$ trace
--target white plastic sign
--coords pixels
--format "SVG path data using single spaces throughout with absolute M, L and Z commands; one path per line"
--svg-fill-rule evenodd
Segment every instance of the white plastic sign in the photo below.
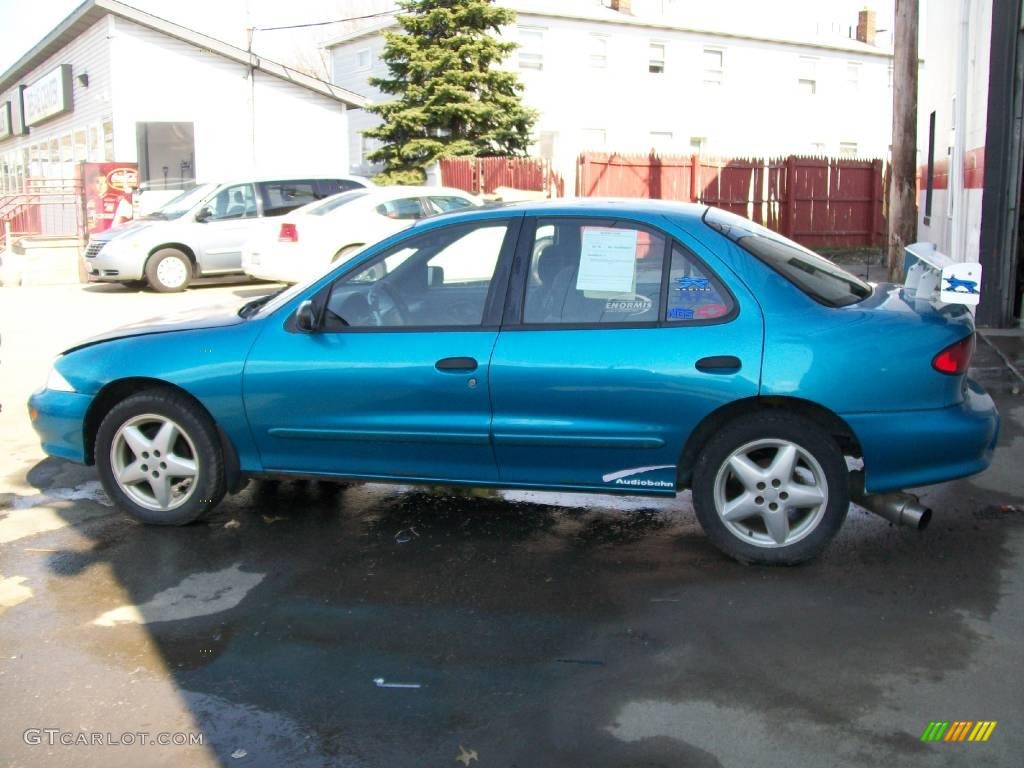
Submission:
M 635 292 L 636 274 L 637 230 L 597 227 L 584 227 L 581 236 L 581 257 L 576 286 L 577 290 L 591 293 L 631 294 Z

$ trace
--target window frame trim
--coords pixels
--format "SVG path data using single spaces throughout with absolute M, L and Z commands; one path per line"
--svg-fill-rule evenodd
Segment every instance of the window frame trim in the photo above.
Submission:
M 500 331 L 603 330 L 622 330 L 664 328 L 687 328 L 730 323 L 738 317 L 741 311 L 739 300 L 726 281 L 690 248 L 661 228 L 639 219 L 628 216 L 602 217 L 580 215 L 544 214 L 526 216 L 519 236 L 519 240 L 508 281 L 508 287 L 500 324 Z M 658 320 L 615 323 L 611 322 L 563 323 L 524 323 L 526 296 L 533 250 L 538 222 L 552 220 L 577 221 L 584 225 L 609 227 L 631 225 L 661 236 L 665 241 L 659 297 Z M 667 317 L 667 303 L 673 250 L 677 247 L 722 288 L 733 304 L 730 312 L 719 317 L 681 321 L 669 321 Z

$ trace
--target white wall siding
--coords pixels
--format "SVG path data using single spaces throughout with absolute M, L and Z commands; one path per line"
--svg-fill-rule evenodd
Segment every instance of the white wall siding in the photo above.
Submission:
M 965 186 L 964 162 L 983 157 L 986 135 L 992 8 L 992 0 L 930 0 L 922 8 L 922 64 L 919 81 L 918 132 L 918 163 L 921 179 L 918 201 L 918 239 L 936 244 L 939 250 L 962 262 L 978 260 L 983 190 L 977 186 Z M 930 216 L 926 210 L 930 114 L 935 114 L 934 162 L 938 173 L 948 173 L 946 188 L 933 190 Z
M 576 156 L 585 149 L 633 152 L 691 153 L 693 139 L 703 139 L 703 153 L 723 155 L 841 154 L 844 149 L 863 157 L 887 157 L 891 128 L 890 56 L 883 50 L 872 51 L 855 42 L 841 48 L 723 36 L 715 34 L 520 12 L 515 25 L 502 30 L 502 38 L 515 41 L 520 27 L 543 31 L 543 69 L 520 69 L 516 52 L 505 65 L 519 72 L 525 86 L 524 101 L 541 114 L 536 127 L 537 153 L 546 152 L 567 179 L 573 178 Z M 368 76 L 385 74 L 377 52 L 384 42 L 380 32 L 340 43 L 331 49 L 334 82 L 373 99 L 386 98 L 367 84 Z M 723 51 L 721 85 L 705 85 L 705 48 Z M 801 90 L 802 58 L 814 59 L 815 94 L 806 96 Z M 649 73 L 650 44 L 664 45 L 664 73 Z M 590 54 L 594 37 L 604 37 L 605 67 L 593 67 Z M 375 53 L 372 72 L 357 71 L 358 51 L 369 47 Z M 353 120 L 354 148 L 358 132 L 379 122 L 370 115 Z
M 29 85 L 61 64 L 72 64 L 72 85 L 73 111 L 29 128 L 29 135 L 18 135 L 0 142 L 0 155 L 34 144 L 60 138 L 88 126 L 98 127 L 112 116 L 112 82 L 108 35 L 110 27 L 109 17 L 95 23 L 69 45 L 49 58 L 19 79 L 19 84 Z M 16 88 L 0 93 L 0 103 L 7 101 L 15 102 Z M 78 75 L 89 74 L 89 86 L 84 86 L 78 82 Z M 65 169 L 61 169 L 59 176 L 67 175 Z
M 344 104 L 257 71 L 254 86 L 249 77 L 248 67 L 122 19 L 116 19 L 112 55 L 115 71 L 115 143 L 119 159 L 137 158 L 135 123 L 149 121 L 194 122 L 196 178 L 214 180 L 250 174 L 305 173 L 346 171 L 348 166 L 347 127 Z

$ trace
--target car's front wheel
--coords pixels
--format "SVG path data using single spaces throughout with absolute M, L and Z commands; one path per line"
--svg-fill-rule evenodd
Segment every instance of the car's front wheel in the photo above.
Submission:
M 174 248 L 165 248 L 153 254 L 146 263 L 145 274 L 147 281 L 152 288 L 159 292 L 176 292 L 184 290 L 188 285 L 192 277 L 193 271 L 191 262 L 187 255 Z
M 217 504 L 225 495 L 225 477 L 223 457 L 215 427 L 208 415 L 186 396 L 168 390 L 150 390 L 130 396 L 113 407 L 103 420 L 97 433 L 95 444 L 95 457 L 101 481 L 109 497 L 122 509 L 141 522 L 162 525 L 181 525 L 194 521 Z
M 794 564 L 816 557 L 839 531 L 849 508 L 848 475 L 843 453 L 830 435 L 808 419 L 792 414 L 768 412 L 747 416 L 729 423 L 709 440 L 695 466 L 693 476 L 693 500 L 696 514 L 709 539 L 723 552 L 739 561 L 767 564 Z

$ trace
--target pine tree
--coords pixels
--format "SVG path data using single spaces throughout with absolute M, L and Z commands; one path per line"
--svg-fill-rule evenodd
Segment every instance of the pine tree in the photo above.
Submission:
M 383 119 L 383 124 L 364 133 L 382 142 L 382 146 L 367 155 L 372 162 L 384 161 L 385 171 L 378 179 L 386 183 L 416 183 L 425 179 L 424 168 L 443 156 L 522 155 L 530 144 L 530 132 L 537 114 L 523 106 L 521 99 L 522 86 L 516 73 L 498 68 L 504 58 L 518 46 L 497 40 L 498 29 L 515 21 L 515 12 L 495 5 L 493 0 L 398 0 L 402 11 L 397 18 L 400 31 L 385 33 L 386 45 L 382 57 L 389 67 L 389 77 L 373 78 L 369 82 L 397 99 L 368 107 Z

